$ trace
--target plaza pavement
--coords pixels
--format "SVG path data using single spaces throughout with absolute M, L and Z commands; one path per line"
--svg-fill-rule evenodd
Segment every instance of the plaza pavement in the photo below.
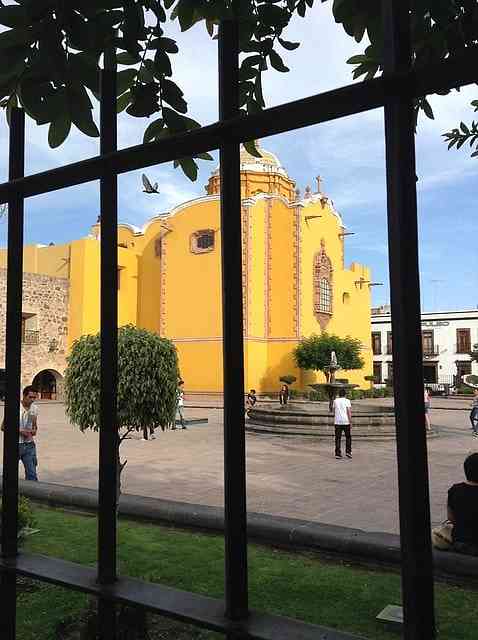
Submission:
M 398 532 L 398 510 L 396 453 L 394 441 L 355 441 L 353 460 L 334 460 L 332 441 L 302 437 L 294 439 L 277 436 L 247 434 L 248 510 L 359 528 L 371 531 Z M 223 506 L 223 458 L 222 411 L 215 408 L 186 408 L 186 417 L 208 417 L 210 423 L 158 434 L 157 440 L 142 442 L 137 434 L 122 446 L 120 455 L 128 460 L 123 476 L 123 492 L 192 503 Z M 92 432 L 82 433 L 66 421 L 63 405 L 55 403 L 39 403 L 39 434 L 37 440 L 39 463 L 38 474 L 41 481 L 81 487 L 97 488 L 97 459 L 98 435 Z M 462 480 L 462 466 L 465 456 L 472 451 L 478 451 L 478 440 L 471 437 L 468 419 L 468 401 L 439 399 L 434 402 L 432 421 L 438 428 L 439 436 L 428 440 L 432 520 L 436 524 L 445 518 L 446 491 L 451 484 Z M 0 456 L 4 446 L 0 437 Z M 211 400 L 208 404 L 220 404 Z

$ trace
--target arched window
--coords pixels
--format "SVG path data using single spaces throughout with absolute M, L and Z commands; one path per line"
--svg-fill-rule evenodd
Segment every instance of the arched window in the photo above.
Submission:
M 314 314 L 322 330 L 326 327 L 333 313 L 333 273 L 332 262 L 326 253 L 324 239 L 321 242 L 321 248 L 319 252 L 315 254 L 313 268 L 313 298 Z
M 319 304 L 319 312 L 331 313 L 331 289 L 329 281 L 327 278 L 323 277 L 320 281 Z

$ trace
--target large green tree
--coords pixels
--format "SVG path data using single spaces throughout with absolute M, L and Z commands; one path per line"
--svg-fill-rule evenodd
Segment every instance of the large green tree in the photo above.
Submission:
M 132 432 L 150 428 L 163 430 L 174 420 L 177 400 L 177 385 L 179 377 L 178 361 L 176 349 L 172 342 L 151 332 L 128 325 L 118 329 L 118 393 L 117 397 L 118 417 L 117 423 L 118 471 L 118 490 L 120 486 L 120 475 L 126 463 L 119 460 L 119 446 Z M 100 334 L 83 336 L 73 343 L 70 354 L 67 359 L 67 367 L 65 375 L 65 389 L 66 411 L 71 422 L 84 432 L 89 430 L 97 431 L 101 428 L 100 413 L 100 364 L 101 353 Z
M 262 89 L 262 75 L 269 67 L 283 73 L 289 71 L 282 59 L 280 51 L 296 49 L 300 44 L 285 39 L 286 28 L 295 15 L 306 17 L 317 0 L 94 0 L 0 0 L 0 24 L 8 28 L 0 36 L 0 53 L 3 65 L 0 75 L 0 98 L 8 113 L 19 103 L 38 124 L 49 124 L 49 142 L 52 147 L 59 146 L 68 137 L 72 124 L 89 136 L 99 135 L 92 113 L 92 99 L 99 96 L 98 72 L 102 53 L 113 45 L 118 50 L 118 111 L 124 111 L 133 117 L 153 117 L 144 134 L 145 143 L 170 134 L 189 130 L 200 125 L 187 115 L 188 105 L 182 90 L 174 80 L 171 58 L 179 51 L 178 42 L 167 33 L 168 20 L 178 21 L 182 32 L 203 21 L 211 37 L 216 37 L 220 19 L 234 16 L 240 20 L 240 47 L 243 54 L 240 73 L 240 98 L 242 110 L 249 113 L 262 109 L 265 105 Z M 476 0 L 422 0 L 414 2 L 411 14 L 415 66 L 419 66 L 448 57 L 478 43 L 478 16 Z M 370 43 L 362 55 L 351 58 L 354 78 L 371 78 L 381 71 L 383 56 L 383 34 L 380 16 L 380 0 L 319 0 L 330 4 L 336 21 L 359 43 L 366 37 Z M 476 125 L 472 123 L 446 135 L 450 145 L 477 144 Z M 176 163 L 192 180 L 197 177 L 196 159 L 182 159 Z M 417 113 L 421 108 L 429 118 L 434 116 L 425 96 L 416 102 Z M 211 159 L 207 153 L 200 158 Z
M 346 371 L 360 369 L 366 364 L 361 356 L 363 346 L 360 340 L 348 336 L 344 338 L 325 332 L 319 335 L 311 335 L 310 337 L 302 339 L 294 351 L 295 360 L 298 368 L 306 370 L 322 371 L 328 380 L 328 367 L 331 361 L 331 354 L 333 350 L 336 355 L 338 364 L 342 370 Z

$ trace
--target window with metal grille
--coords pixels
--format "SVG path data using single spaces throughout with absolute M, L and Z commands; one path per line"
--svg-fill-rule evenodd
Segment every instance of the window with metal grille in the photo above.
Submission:
M 196 232 L 192 234 L 191 239 L 191 251 L 194 253 L 203 253 L 214 250 L 215 239 L 215 235 L 214 231 L 210 230 L 202 230 Z
M 331 287 L 329 282 L 326 278 L 322 278 L 320 282 L 319 303 L 319 312 L 331 313 Z

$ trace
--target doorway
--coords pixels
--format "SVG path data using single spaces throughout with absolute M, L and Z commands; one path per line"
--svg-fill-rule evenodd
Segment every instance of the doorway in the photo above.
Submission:
M 437 363 L 428 363 L 423 365 L 423 378 L 425 384 L 436 384 L 438 380 L 437 379 Z
M 32 385 L 36 390 L 38 394 L 38 398 L 40 399 L 57 400 L 57 377 L 61 376 L 50 370 L 43 370 L 37 374 L 33 380 Z

